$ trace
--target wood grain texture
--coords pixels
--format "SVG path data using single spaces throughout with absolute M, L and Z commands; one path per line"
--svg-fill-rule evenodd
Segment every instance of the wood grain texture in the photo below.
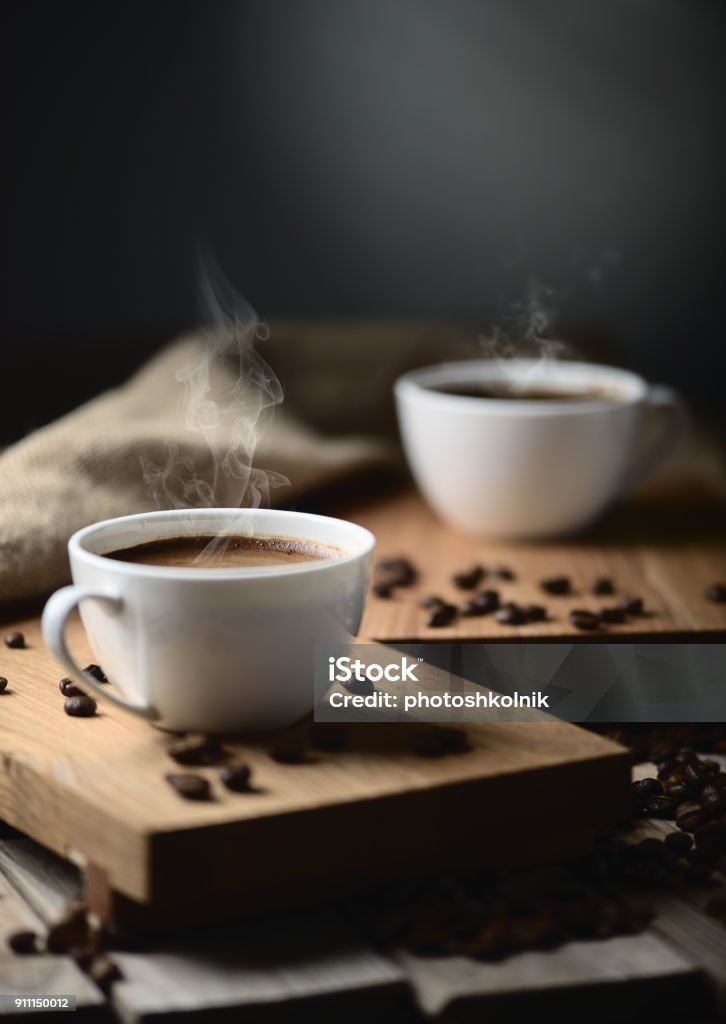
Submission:
M 541 637 L 593 639 L 593 634 L 580 632 L 569 623 L 568 614 L 573 607 L 594 610 L 614 604 L 617 598 L 595 597 L 590 592 L 594 580 L 603 575 L 612 579 L 619 595 L 635 595 L 643 597 L 648 614 L 598 632 L 597 638 L 615 639 L 619 636 L 652 636 L 653 640 L 668 634 L 696 631 L 726 636 L 726 605 L 713 604 L 704 598 L 707 585 L 726 578 L 726 506 L 708 492 L 689 490 L 685 496 L 679 491 L 668 500 L 658 496 L 631 503 L 612 512 L 595 531 L 564 541 L 541 543 L 509 543 L 472 540 L 446 527 L 414 492 L 398 494 L 351 512 L 350 516 L 377 536 L 377 557 L 407 556 L 420 569 L 420 579 L 414 587 L 397 590 L 391 599 L 368 597 L 360 636 L 378 641 L 464 641 L 515 640 Z M 492 577 L 482 584 L 499 590 L 503 600 L 543 604 L 549 609 L 549 621 L 517 627 L 499 625 L 493 616 L 460 618 L 446 628 L 429 628 L 419 602 L 423 595 L 434 594 L 457 604 L 468 595 L 452 585 L 451 574 L 480 563 L 487 567 L 506 566 L 516 572 L 517 580 L 508 583 Z M 572 579 L 573 595 L 555 598 L 542 592 L 540 580 L 564 574 Z
M 213 783 L 214 801 L 200 804 L 180 800 L 163 778 L 176 767 L 165 752 L 167 737 L 144 722 L 105 704 L 94 719 L 67 718 L 57 683 L 61 672 L 41 642 L 37 621 L 18 623 L 27 636 L 29 648 L 2 652 L 0 670 L 11 682 L 2 698 L 0 817 L 80 866 L 97 865 L 113 892 L 181 915 L 228 914 L 258 898 L 261 905 L 288 900 L 303 882 L 317 896 L 384 872 L 445 861 L 462 850 L 476 863 L 548 858 L 587 849 L 596 834 L 614 823 L 627 801 L 628 771 L 624 751 L 608 741 L 565 723 L 466 726 L 473 750 L 433 760 L 413 753 L 408 726 L 358 726 L 349 750 L 336 754 L 319 754 L 311 764 L 279 765 L 267 753 L 268 740 L 230 741 L 228 749 L 251 765 L 258 791 L 248 795 L 231 794 L 221 786 L 213 768 L 200 769 Z M 91 659 L 79 622 L 73 625 L 71 641 L 81 659 Z M 496 805 L 501 822 L 494 834 L 488 827 L 486 809 Z

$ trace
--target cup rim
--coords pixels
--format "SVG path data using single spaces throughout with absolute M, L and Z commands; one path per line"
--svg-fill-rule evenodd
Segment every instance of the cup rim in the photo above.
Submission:
M 281 509 L 219 508 L 175 509 L 144 512 L 97 521 L 76 531 L 68 540 L 69 559 L 78 558 L 98 568 L 120 572 L 126 575 L 163 579 L 208 582 L 213 580 L 272 579 L 305 573 L 330 571 L 336 567 L 347 565 L 370 554 L 375 547 L 376 537 L 366 528 L 350 521 L 333 517 Z M 248 517 L 255 514 L 262 515 L 281 522 L 293 520 L 321 525 L 334 524 L 336 528 L 353 532 L 360 538 L 360 548 L 354 552 L 344 553 L 338 558 L 264 568 L 252 567 L 203 568 L 180 566 L 159 566 L 116 560 L 90 550 L 84 545 L 97 531 L 139 523 L 181 520 L 191 517 L 196 521 L 223 516 Z M 263 537 L 273 533 L 274 529 L 262 532 Z M 277 534 L 284 536 L 300 536 L 296 534 Z M 330 540 L 329 547 L 339 546 Z M 145 539 L 152 542 L 153 536 Z
M 631 371 L 602 364 L 571 360 L 557 360 L 545 361 L 533 358 L 462 360 L 429 365 L 409 371 L 398 378 L 393 385 L 397 400 L 414 399 L 430 403 L 440 409 L 456 410 L 471 414 L 481 413 L 529 416 L 580 415 L 636 405 L 647 397 L 648 385 L 644 378 Z M 547 401 L 455 395 L 433 390 L 434 386 L 450 385 L 465 380 L 497 381 L 506 379 L 519 370 L 536 375 L 538 383 L 544 380 L 554 383 L 569 378 L 571 382 L 577 379 L 607 380 L 623 391 L 623 396 L 615 403 L 605 398 L 579 401 L 575 403 L 555 399 Z

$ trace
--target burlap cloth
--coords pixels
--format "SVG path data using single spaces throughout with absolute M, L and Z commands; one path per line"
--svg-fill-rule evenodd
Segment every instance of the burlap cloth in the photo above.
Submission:
M 159 353 L 125 385 L 105 393 L 56 422 L 38 430 L 0 455 L 0 604 L 41 596 L 70 579 L 66 547 L 69 536 L 80 527 L 105 518 L 178 505 L 257 503 L 266 501 L 265 484 L 271 480 L 271 504 L 289 503 L 299 495 L 366 468 L 396 460 L 394 444 L 383 437 L 391 428 L 390 390 L 393 377 L 408 366 L 435 360 L 460 348 L 461 338 L 450 332 L 410 330 L 344 332 L 332 326 L 295 332 L 282 326 L 267 343 L 265 355 L 292 396 L 257 424 L 254 467 L 271 475 L 227 478 L 225 459 L 240 446 L 239 425 L 234 418 L 221 416 L 211 432 L 190 429 L 179 368 L 198 363 L 206 343 L 201 337 L 186 337 Z M 226 396 L 239 384 L 239 365 L 232 360 L 212 365 L 207 397 Z M 217 469 L 216 500 L 204 500 Z M 281 474 L 290 484 L 277 486 Z M 190 475 L 199 484 L 188 488 Z

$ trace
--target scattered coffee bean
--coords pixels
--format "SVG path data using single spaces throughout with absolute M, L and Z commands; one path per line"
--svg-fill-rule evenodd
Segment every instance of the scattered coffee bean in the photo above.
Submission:
M 178 763 L 184 765 L 208 765 L 217 762 L 220 758 L 222 752 L 219 740 L 215 737 L 210 737 L 203 734 L 189 734 L 171 742 L 167 748 L 167 754 Z
M 618 624 L 625 623 L 627 618 L 626 613 L 623 608 L 608 607 L 610 608 L 601 608 L 597 613 L 597 617 L 601 622 L 611 624 Z
M 492 574 L 499 579 L 509 582 L 516 580 L 516 574 L 508 567 L 498 566 L 491 570 Z
M 374 571 L 377 577 L 382 581 L 387 582 L 394 586 L 406 587 L 411 585 L 417 580 L 417 573 L 412 563 L 404 557 L 385 558 L 377 562 Z
M 309 759 L 304 744 L 299 740 L 291 739 L 286 741 L 282 741 L 269 749 L 268 753 L 271 758 L 278 763 L 287 765 L 300 764 L 307 762 Z
M 508 602 L 495 612 L 495 617 L 496 621 L 505 625 L 522 625 L 528 623 L 528 619 L 523 609 L 513 602 Z
M 497 591 L 491 590 L 485 590 L 476 594 L 470 599 L 459 605 L 459 613 L 466 616 L 481 616 L 493 613 L 499 608 L 499 595 Z
M 600 621 L 597 615 L 589 611 L 580 609 L 574 609 L 569 614 L 569 620 L 576 628 L 585 631 L 593 631 L 599 629 L 600 625 Z
M 252 791 L 251 778 L 252 780 L 252 773 L 250 767 L 243 763 L 237 763 L 225 767 L 220 770 L 219 775 L 220 779 L 225 787 L 231 791 L 240 793 Z
M 571 593 L 571 583 L 569 578 L 565 576 L 558 576 L 550 578 L 541 581 L 540 586 L 546 592 L 553 595 L 562 596 Z
M 350 732 L 345 726 L 333 724 L 316 724 L 308 730 L 308 738 L 310 745 L 319 750 L 329 752 L 338 752 L 348 747 L 350 743 Z
M 461 572 L 457 573 L 452 576 L 452 581 L 459 589 L 470 590 L 476 588 L 485 576 L 485 570 L 481 565 L 477 565 L 465 572 Z
M 387 581 L 378 581 L 373 583 L 372 588 L 372 593 L 379 598 L 387 599 L 392 597 L 394 588 L 392 583 Z
M 609 596 L 614 594 L 614 586 L 611 579 L 606 577 L 600 577 L 595 580 L 592 589 L 592 593 L 597 596 Z
M 683 831 L 668 833 L 665 837 L 664 841 L 667 846 L 679 853 L 685 853 L 691 848 L 693 841 L 690 835 Z
M 99 682 L 102 683 L 108 683 L 108 679 L 107 677 L 99 665 L 95 664 L 90 664 L 85 667 L 84 671 L 89 674 Z
M 94 699 L 86 695 L 68 697 L 64 703 L 64 709 L 66 714 L 73 717 L 90 717 L 96 714 L 97 704 Z
M 632 790 L 635 801 L 640 805 L 644 804 L 650 797 L 663 794 L 663 787 L 661 782 L 654 778 L 649 777 L 632 783 Z
M 359 696 L 370 696 L 376 692 L 375 688 L 370 680 L 366 678 L 359 679 L 355 678 L 346 684 L 343 684 L 349 693 Z
M 424 609 L 429 609 L 442 606 L 446 603 L 441 597 L 434 595 L 427 595 L 421 599 L 419 606 Z
M 0 693 L 3 693 L 7 688 L 8 684 L 8 680 L 5 676 L 0 676 Z
M 619 603 L 619 607 L 629 615 L 637 617 L 643 614 L 644 607 L 642 598 L 637 597 L 625 596 Z
M 24 634 L 16 631 L 7 634 L 4 639 L 5 644 L 8 648 L 19 649 L 25 648 L 26 644 Z
M 165 775 L 166 780 L 182 798 L 189 800 L 204 801 L 211 799 L 211 786 L 207 779 L 199 775 L 191 773 L 170 773 Z
M 722 583 L 714 583 L 709 586 L 706 592 L 706 598 L 710 601 L 716 603 L 726 603 L 726 584 Z
M 433 628 L 445 627 L 453 622 L 456 617 L 457 611 L 456 606 L 449 604 L 444 604 L 433 608 L 426 622 L 427 626 Z
M 59 681 L 59 688 L 64 697 L 75 697 L 86 696 L 86 693 L 74 683 L 74 681 L 69 678 L 65 677 Z
M 666 795 L 656 795 L 649 798 L 644 805 L 644 809 L 648 815 L 659 818 L 672 819 L 673 817 L 676 805 L 674 800 Z
M 692 832 L 704 822 L 705 816 L 700 804 L 694 801 L 690 801 L 680 804 L 675 808 L 674 819 L 677 827 L 684 831 Z
M 537 622 L 546 620 L 547 614 L 545 607 L 536 604 L 522 605 L 521 609 L 525 615 L 528 622 Z
M 8 947 L 14 952 L 21 955 L 26 955 L 38 952 L 37 941 L 37 936 L 35 932 L 31 930 L 20 930 L 10 934 L 7 939 Z

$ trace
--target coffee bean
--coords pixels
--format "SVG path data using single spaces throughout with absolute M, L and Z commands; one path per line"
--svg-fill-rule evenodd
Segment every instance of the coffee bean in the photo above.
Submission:
M 684 782 L 668 780 L 665 783 L 665 790 L 668 796 L 678 803 L 684 802 L 692 798 L 694 794 L 692 789 Z
M 107 995 L 113 983 L 121 979 L 123 975 L 118 965 L 106 953 L 99 953 L 93 956 L 86 970 L 92 981 Z
M 74 681 L 69 678 L 65 677 L 59 681 L 59 688 L 64 697 L 75 697 L 86 696 L 86 693 L 74 683 Z
M 629 615 L 636 616 L 642 616 L 644 607 L 642 598 L 626 596 L 619 603 L 620 608 Z
M 525 615 L 528 622 L 537 622 L 546 620 L 547 614 L 545 607 L 535 604 L 521 605 L 521 610 Z
M 95 664 L 90 664 L 85 667 L 84 671 L 89 674 L 99 682 L 102 683 L 108 683 L 108 679 L 107 677 L 99 665 Z
M 647 800 L 643 808 L 650 816 L 667 819 L 672 819 L 676 806 L 675 801 L 666 795 L 655 795 Z
M 528 620 L 526 615 L 522 609 L 514 603 L 510 602 L 500 608 L 495 614 L 496 621 L 505 625 L 521 625 L 526 624 Z
M 608 596 L 614 594 L 614 587 L 611 579 L 606 577 L 600 577 L 595 580 L 592 589 L 592 593 L 597 596 Z
M 444 600 L 438 596 L 434 595 L 429 595 L 422 598 L 419 604 L 420 607 L 426 609 L 430 609 L 441 606 L 445 604 Z
M 709 586 L 706 592 L 706 598 L 710 601 L 716 603 L 726 603 L 726 584 L 722 583 L 714 583 Z
M 79 949 L 89 944 L 92 934 L 85 906 L 80 900 L 73 900 L 66 907 L 61 918 L 54 923 L 49 929 L 46 938 L 46 948 L 48 952 L 55 954 L 67 953 L 72 949 Z
M 468 590 L 475 589 L 485 576 L 485 569 L 480 565 L 475 565 L 468 571 L 456 573 L 452 577 L 452 581 L 454 585 L 461 589 Z
M 287 765 L 300 764 L 307 762 L 309 759 L 304 744 L 299 740 L 291 739 L 286 741 L 282 741 L 269 749 L 268 753 L 271 758 L 278 763 Z
M 38 952 L 37 943 L 37 936 L 35 932 L 31 930 L 20 930 L 10 934 L 7 939 L 8 947 L 14 952 L 21 955 L 26 955 Z
M 316 749 L 329 752 L 339 752 L 350 745 L 350 731 L 344 726 L 333 724 L 317 724 L 310 727 L 307 733 L 310 744 Z
M 684 853 L 691 849 L 693 841 L 690 835 L 685 832 L 671 832 L 666 835 L 664 841 L 667 845 L 679 853 Z
M 492 569 L 492 575 L 504 581 L 511 582 L 516 580 L 516 574 L 508 567 L 499 566 Z
M 393 584 L 386 581 L 379 581 L 372 584 L 372 593 L 379 598 L 388 599 L 393 595 Z
M 570 579 L 566 576 L 557 576 L 540 581 L 541 588 L 550 594 L 560 596 L 569 594 L 571 591 L 571 584 Z
M 209 765 L 218 761 L 222 753 L 220 743 L 215 737 L 209 737 L 203 734 L 190 734 L 171 742 L 167 749 L 167 754 L 178 763 L 184 765 Z
M 684 781 L 696 792 L 701 792 L 704 788 L 706 783 L 706 779 L 696 766 L 688 764 L 684 771 Z
M 24 634 L 16 631 L 7 634 L 4 639 L 5 644 L 8 648 L 19 649 L 25 648 L 26 644 Z
M 3 693 L 7 688 L 8 684 L 8 680 L 5 676 L 0 676 L 0 693 Z
M 456 619 L 457 610 L 455 606 L 450 604 L 444 604 L 433 608 L 427 620 L 426 625 L 433 628 L 445 627 Z
M 97 707 L 96 701 L 92 698 L 85 695 L 68 697 L 64 703 L 64 709 L 66 714 L 73 717 L 91 717 L 96 713 Z
M 348 692 L 354 695 L 361 696 L 370 696 L 376 692 L 375 688 L 370 680 L 366 678 L 359 679 L 355 678 L 348 683 L 344 685 Z
M 597 617 L 601 622 L 611 624 L 620 624 L 626 622 L 626 614 L 624 610 L 620 608 L 601 608 L 597 613 Z
M 499 596 L 497 591 L 491 590 L 485 590 L 476 594 L 469 600 L 461 603 L 458 609 L 461 615 L 470 616 L 481 616 L 493 613 L 499 608 Z
M 165 775 L 166 780 L 183 799 L 198 801 L 206 801 L 211 799 L 211 786 L 207 779 L 199 775 L 191 773 L 170 773 Z
M 726 790 L 709 783 L 702 791 L 700 797 L 700 802 L 703 808 L 710 814 L 716 814 L 726 810 Z
M 411 585 L 417 580 L 417 571 L 409 560 L 403 557 L 397 557 L 379 560 L 375 567 L 375 573 L 382 581 L 387 582 L 394 586 L 406 587 Z
M 242 762 L 223 767 L 219 772 L 220 779 L 225 787 L 234 792 L 249 792 L 253 789 L 251 785 L 252 773 L 250 767 Z
M 569 621 L 577 628 L 584 631 L 591 631 L 599 629 L 600 622 L 597 616 L 591 612 L 580 609 L 574 609 L 569 614 Z
M 632 783 L 632 790 L 634 799 L 642 804 L 652 796 L 661 795 L 663 791 L 663 786 L 657 779 L 649 777 Z
M 688 801 L 678 805 L 675 810 L 674 819 L 677 827 L 684 831 L 691 832 L 695 830 L 698 826 L 704 823 L 705 816 L 700 804 L 694 801 Z

